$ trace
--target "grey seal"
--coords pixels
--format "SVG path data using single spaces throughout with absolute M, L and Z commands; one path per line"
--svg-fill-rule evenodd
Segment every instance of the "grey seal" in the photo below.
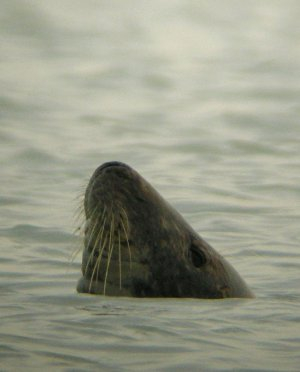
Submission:
M 105 163 L 96 169 L 87 186 L 84 201 L 84 209 L 86 218 L 84 244 L 82 259 L 82 276 L 77 285 L 78 292 L 120 296 L 151 297 L 182 297 L 216 299 L 233 297 L 250 298 L 254 296 L 245 282 L 233 267 L 223 257 L 195 232 L 178 212 L 137 172 L 126 164 L 116 161 Z

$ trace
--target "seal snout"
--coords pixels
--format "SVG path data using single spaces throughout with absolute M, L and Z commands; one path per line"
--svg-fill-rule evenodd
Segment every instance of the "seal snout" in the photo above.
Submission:
M 98 182 L 103 182 L 99 180 L 101 180 L 105 179 L 106 175 L 111 173 L 114 174 L 123 174 L 125 170 L 126 171 L 130 170 L 131 168 L 127 165 L 124 163 L 117 161 L 112 161 L 104 163 L 96 169 L 93 175 L 90 180 L 87 190 L 88 193 L 92 193 L 92 192 L 98 184 Z
M 111 162 L 107 162 L 103 164 L 99 167 L 99 171 L 102 171 L 107 168 L 114 167 L 123 167 L 128 168 L 128 166 L 124 163 L 117 161 L 109 161 Z

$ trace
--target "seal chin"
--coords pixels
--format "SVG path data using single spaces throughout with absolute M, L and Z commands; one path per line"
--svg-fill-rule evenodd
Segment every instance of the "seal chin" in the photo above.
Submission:
M 78 292 L 125 296 L 193 297 L 206 298 L 253 297 L 252 293 L 243 280 L 230 264 L 194 231 L 177 211 L 166 202 L 151 185 L 129 166 L 113 160 L 98 167 L 90 179 L 85 194 L 84 207 L 86 217 L 84 247 L 82 259 L 82 276 L 77 285 Z

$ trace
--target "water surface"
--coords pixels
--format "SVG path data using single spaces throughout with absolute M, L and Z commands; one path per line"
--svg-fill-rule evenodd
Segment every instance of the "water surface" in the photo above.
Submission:
M 298 1 L 207 1 L 71 1 L 65 0 L 46 2 L 9 0 L 0 3 L 1 74 L 0 115 L 1 192 L 0 199 L 1 282 L 0 291 L 0 350 L 1 370 L 112 371 L 298 371 L 300 342 L 299 250 L 300 96 L 299 68 L 300 64 L 299 29 L 300 7 Z M 80 273 L 80 252 L 72 264 L 71 255 L 83 244 L 74 232 L 81 222 L 74 220 L 86 183 L 96 167 L 108 160 L 121 160 L 135 168 L 176 207 L 196 230 L 233 264 L 256 294 L 254 300 L 140 299 L 118 298 L 78 294 L 75 289 Z

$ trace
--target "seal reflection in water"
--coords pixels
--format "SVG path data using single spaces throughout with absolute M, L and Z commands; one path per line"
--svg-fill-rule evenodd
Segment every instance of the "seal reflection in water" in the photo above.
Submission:
M 231 265 L 195 232 L 175 209 L 166 202 L 152 186 L 128 165 L 118 162 L 110 162 L 104 164 L 97 169 L 90 180 L 85 193 L 84 207 L 86 218 L 84 246 L 82 261 L 82 277 L 78 283 L 77 290 L 81 292 L 120 296 L 155 297 L 192 297 L 203 298 L 254 297 L 244 281 Z

